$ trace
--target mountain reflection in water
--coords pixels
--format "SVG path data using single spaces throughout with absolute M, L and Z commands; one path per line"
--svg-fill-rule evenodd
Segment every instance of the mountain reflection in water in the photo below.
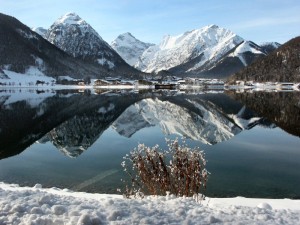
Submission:
M 189 94 L 173 92 L 156 91 L 148 91 L 139 93 L 127 91 L 115 92 L 106 92 L 96 95 L 92 95 L 88 92 L 79 94 L 65 91 L 63 92 L 51 93 L 40 95 L 33 93 L 27 93 L 23 99 L 19 95 L 24 96 L 24 93 L 2 93 L 0 100 L 1 107 L 0 118 L 1 131 L 0 136 L 0 158 L 5 158 L 20 153 L 36 141 L 44 143 L 49 141 L 64 154 L 70 157 L 76 157 L 89 148 L 110 126 L 120 134 L 129 138 L 141 129 L 152 126 L 159 126 L 165 135 L 175 134 L 210 145 L 228 140 L 242 131 L 253 127 L 258 124 L 263 124 L 270 127 L 275 127 L 260 116 L 223 94 Z
M 230 96 L 234 99 L 244 104 L 249 108 L 271 121 L 282 129 L 291 134 L 300 137 L 300 92 L 248 92 L 238 93 L 234 91 L 229 91 L 225 93 Z

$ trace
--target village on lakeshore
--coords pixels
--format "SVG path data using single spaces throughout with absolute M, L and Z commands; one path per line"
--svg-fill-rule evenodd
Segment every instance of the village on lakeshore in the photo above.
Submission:
M 124 79 L 120 77 L 106 77 L 102 79 L 75 79 L 68 76 L 61 76 L 55 79 L 50 77 L 42 76 L 35 80 L 35 76 L 29 79 L 19 79 L 15 80 L 5 79 L 0 82 L 0 88 L 4 88 L 25 87 L 29 88 L 40 87 L 46 87 L 69 88 L 80 89 L 84 88 L 123 89 L 198 89 L 196 88 L 203 89 L 250 89 L 275 90 L 291 90 L 300 91 L 300 83 L 284 82 L 266 82 L 244 81 L 237 81 L 233 84 L 226 83 L 226 81 L 219 79 L 193 78 L 189 77 L 185 78 L 181 78 L 176 76 L 167 76 L 163 78 L 148 78 L 136 80 Z

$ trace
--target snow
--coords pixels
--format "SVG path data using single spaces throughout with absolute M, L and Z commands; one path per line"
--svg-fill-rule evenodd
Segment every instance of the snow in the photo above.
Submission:
M 115 67 L 114 63 L 104 58 L 100 59 L 97 59 L 97 62 L 101 65 L 105 65 L 106 63 L 109 67 L 111 69 Z
M 168 196 L 147 196 L 143 199 L 126 199 L 119 195 L 95 194 L 80 192 L 74 192 L 66 189 L 50 188 L 43 188 L 38 184 L 33 187 L 20 187 L 17 185 L 0 183 L 0 224 L 79 224 L 121 224 L 214 224 L 300 224 L 300 200 L 280 199 L 251 199 L 239 197 L 233 198 L 208 198 L 198 202 L 191 198 Z
M 135 38 L 131 33 L 127 32 L 118 36 L 111 44 L 112 48 L 126 61 L 129 65 L 134 66 L 138 63 L 140 57 L 146 49 L 155 44 L 145 43 Z
M 10 79 L 6 79 L 1 83 L 6 83 L 7 86 L 18 86 L 27 87 L 34 86 L 38 80 L 50 84 L 55 81 L 54 78 L 47 76 L 36 67 L 32 66 L 31 66 L 26 70 L 25 74 L 18 73 L 8 70 L 3 70 L 5 73 Z M 36 58 L 36 59 L 38 63 L 42 63 L 39 58 Z
M 48 30 L 42 27 L 34 27 L 30 29 L 34 30 L 33 31 L 37 33 L 43 37 L 45 37 L 47 31 Z
M 229 55 L 231 57 L 238 57 L 245 67 L 246 66 L 248 65 L 243 55 L 244 53 L 249 52 L 253 53 L 254 54 L 258 54 L 265 55 L 265 53 L 253 47 L 249 41 L 245 41 L 237 47 L 234 52 Z
M 250 45 L 250 42 L 246 41 L 244 42 L 236 48 L 235 52 L 233 53 L 236 54 L 241 54 L 247 52 L 251 52 L 255 54 L 263 54 L 263 53 Z
M 28 32 L 21 29 L 17 29 L 17 32 L 25 38 L 30 39 L 38 39 L 38 38 L 35 34 L 34 32 Z
M 80 18 L 77 14 L 73 13 L 67 13 L 54 22 L 48 30 L 45 38 L 51 43 L 55 45 L 62 50 L 75 57 L 79 57 L 84 59 L 87 57 L 96 61 L 99 59 L 98 62 L 102 65 L 106 64 L 110 69 L 115 68 L 117 54 L 115 52 L 108 43 L 104 41 L 100 35 L 84 20 Z
M 75 13 L 73 12 L 69 12 L 71 13 L 68 13 L 60 17 L 55 23 L 56 24 L 61 24 L 76 25 L 76 24 L 79 25 L 87 23 L 82 19 Z
M 226 54 L 230 50 L 242 42 L 243 42 L 243 39 L 229 30 L 214 25 L 210 25 L 202 28 L 186 32 L 183 34 L 175 36 L 165 36 L 159 45 L 151 46 L 144 52 L 140 58 L 140 62 L 136 66 L 146 72 L 159 71 L 165 69 L 169 69 L 186 62 L 201 55 L 202 56 L 199 62 L 192 68 L 189 70 L 195 70 L 202 66 L 207 62 L 212 63 L 216 61 Z
M 99 113 L 103 113 L 104 114 L 115 109 L 115 105 L 112 103 L 111 102 L 107 108 L 103 106 L 98 110 Z
M 74 81 L 75 79 L 69 76 L 60 76 L 59 75 L 58 80 L 65 80 L 70 81 Z
M 282 45 L 276 42 L 263 42 L 259 44 L 261 45 L 259 46 L 269 46 L 267 45 L 272 46 L 276 49 L 280 47 Z

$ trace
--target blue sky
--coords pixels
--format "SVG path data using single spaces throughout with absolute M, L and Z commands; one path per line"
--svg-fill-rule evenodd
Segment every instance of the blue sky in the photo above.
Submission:
M 212 0 L 208 1 L 192 0 L 94 0 L 81 1 L 77 0 L 0 0 L 0 12 L 6 14 L 13 16 L 30 27 L 34 27 L 41 26 L 47 29 L 58 18 L 68 12 L 75 12 L 86 21 L 109 43 L 113 40 L 120 34 L 127 32 L 131 32 L 134 36 L 142 41 L 155 43 L 159 43 L 163 36 L 168 34 L 172 35 L 176 35 L 211 24 L 216 24 L 221 27 L 229 29 L 247 40 L 251 40 L 257 43 L 268 41 L 275 41 L 283 43 L 292 38 L 300 35 L 300 0 L 253 0 L 249 1 L 243 0 Z

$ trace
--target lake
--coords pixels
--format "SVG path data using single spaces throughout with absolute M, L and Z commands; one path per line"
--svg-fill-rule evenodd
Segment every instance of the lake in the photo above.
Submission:
M 183 91 L 145 90 L 141 91 L 109 90 L 36 90 L 23 88 L 0 90 L 0 181 L 29 186 L 39 183 L 46 187 L 56 187 L 88 192 L 117 193 L 117 189 L 122 187 L 121 179 L 126 175 L 122 170 L 121 164 L 124 156 L 141 143 L 151 146 L 158 144 L 162 148 L 166 148 L 165 138 L 185 137 L 187 144 L 192 147 L 198 147 L 206 153 L 207 169 L 211 173 L 205 194 L 211 197 L 231 197 L 235 196 L 300 199 L 300 92 L 261 92 L 213 91 Z

